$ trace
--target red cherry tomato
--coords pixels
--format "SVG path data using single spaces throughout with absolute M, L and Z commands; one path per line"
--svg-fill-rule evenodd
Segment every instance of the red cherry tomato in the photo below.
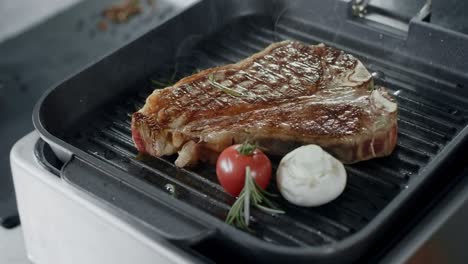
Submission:
M 244 186 L 245 180 L 245 171 L 247 166 L 249 166 L 251 170 L 251 175 L 262 189 L 266 188 L 271 178 L 272 168 L 270 160 L 263 152 L 256 148 L 250 155 L 244 155 L 239 152 L 240 145 L 234 145 L 225 149 L 218 158 L 216 166 L 216 173 L 219 181 L 227 193 L 237 197 L 240 193 Z

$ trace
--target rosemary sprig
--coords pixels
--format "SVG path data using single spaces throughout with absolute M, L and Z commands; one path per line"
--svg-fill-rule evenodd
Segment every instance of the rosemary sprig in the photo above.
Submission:
M 268 200 L 267 196 L 273 196 L 273 195 L 265 191 L 256 183 L 254 179 L 251 175 L 251 170 L 248 165 L 245 170 L 245 182 L 244 187 L 235 203 L 232 206 L 226 218 L 226 223 L 236 226 L 243 229 L 249 230 L 250 207 L 253 206 L 267 213 L 272 214 L 284 214 L 285 212 L 277 208 L 272 202 Z
M 209 74 L 208 78 L 208 82 L 215 87 L 232 96 L 239 97 L 245 95 L 241 92 L 239 92 L 228 87 L 217 82 L 216 81 L 213 74 Z
M 160 81 L 152 79 L 151 80 L 152 84 L 156 85 L 157 86 L 166 87 L 173 86 L 176 82 L 176 77 L 178 72 L 177 69 L 177 63 L 176 66 L 176 71 L 175 69 L 169 80 L 167 80 L 167 82 Z M 195 68 L 191 74 L 187 74 L 190 75 L 192 75 L 197 73 L 201 71 L 199 70 L 201 69 Z M 185 73 L 184 75 L 186 75 Z
M 159 86 L 166 87 L 171 86 L 175 83 L 171 80 L 170 80 L 167 82 L 162 82 L 157 80 L 151 79 L 152 84 Z
M 375 90 L 375 86 L 373 81 L 372 79 L 369 85 L 368 90 L 372 92 Z

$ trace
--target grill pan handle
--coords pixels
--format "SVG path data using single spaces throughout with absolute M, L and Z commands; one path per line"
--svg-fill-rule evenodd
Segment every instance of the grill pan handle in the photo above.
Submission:
M 194 209 L 186 205 L 153 187 L 147 184 L 143 185 L 137 178 L 132 177 L 117 169 L 97 167 L 86 161 L 73 155 L 70 160 L 64 164 L 61 170 L 60 175 L 67 183 L 83 192 L 94 197 L 102 202 L 97 204 L 102 207 L 146 235 L 157 240 L 165 239 L 178 244 L 189 245 L 194 245 L 206 239 L 216 233 L 216 229 L 187 213 Z M 188 207 L 187 210 L 179 210 L 184 206 Z M 180 203 L 181 205 L 178 204 L 176 209 L 173 203 Z

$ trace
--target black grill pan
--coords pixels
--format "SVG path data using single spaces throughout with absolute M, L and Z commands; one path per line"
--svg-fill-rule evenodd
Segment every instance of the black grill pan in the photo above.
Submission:
M 195 247 L 208 241 L 223 250 L 234 251 L 251 260 L 340 262 L 355 260 L 404 214 L 412 210 L 412 201 L 424 193 L 448 166 L 457 166 L 449 161 L 465 146 L 468 130 L 468 93 L 464 87 L 468 83 L 464 71 L 468 66 L 457 58 L 465 53 L 463 48 L 457 47 L 460 54 L 454 54 L 452 48 L 461 43 L 468 43 L 465 37 L 416 20 L 411 21 L 409 32 L 384 31 L 351 16 L 349 3 L 344 1 L 200 1 L 178 16 L 50 90 L 37 104 L 33 117 L 35 127 L 61 160 L 65 162 L 60 174 L 66 181 L 133 217 L 150 232 L 182 245 Z M 399 102 L 399 139 L 397 148 L 391 156 L 347 166 L 349 181 L 343 195 L 331 203 L 317 208 L 299 208 L 279 198 L 275 200 L 287 212 L 285 216 L 274 217 L 255 210 L 252 214 L 253 232 L 245 232 L 227 225 L 223 221 L 234 199 L 225 193 L 218 183 L 212 166 L 200 166 L 193 170 L 178 169 L 173 166 L 174 157 L 157 159 L 138 156 L 130 136 L 130 115 L 143 105 L 145 99 L 154 88 L 150 81 L 166 82 L 186 76 L 200 69 L 238 61 L 276 41 L 295 39 L 313 44 L 322 42 L 354 54 L 374 73 L 376 82 L 386 85 Z M 429 41 L 418 41 L 418 34 L 429 35 L 444 39 L 446 47 Z M 272 192 L 277 192 L 271 183 Z

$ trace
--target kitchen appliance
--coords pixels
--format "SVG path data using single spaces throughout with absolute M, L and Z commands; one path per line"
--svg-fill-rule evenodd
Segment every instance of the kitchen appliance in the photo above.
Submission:
M 411 18 L 372 5 L 372 1 L 207 1 L 198 2 L 181 14 L 52 89 L 40 100 L 34 112 L 33 121 L 42 139 L 36 147 L 37 160 L 53 173 L 42 177 L 55 179 L 40 186 L 53 186 L 65 196 L 72 195 L 77 206 L 59 204 L 68 199 L 50 194 L 46 205 L 53 205 L 46 212 L 28 204 L 34 202 L 25 176 L 15 168 L 22 162 L 13 151 L 12 161 L 20 211 L 26 237 L 41 233 L 27 247 L 33 259 L 46 251 L 37 245 L 49 245 L 59 252 L 56 261 L 65 261 L 82 255 L 88 261 L 113 257 L 124 262 L 136 257 L 159 253 L 163 258 L 177 261 L 218 260 L 227 255 L 248 261 L 314 261 L 326 263 L 382 258 L 403 236 L 395 232 L 396 227 L 412 225 L 427 213 L 423 208 L 433 207 L 462 170 L 461 154 L 468 135 L 467 92 L 463 89 L 467 82 L 468 63 L 461 57 L 468 52 L 466 36 L 429 23 L 430 10 L 423 2 Z M 293 206 L 280 199 L 276 200 L 287 212 L 285 216 L 274 217 L 255 210 L 253 214 L 252 234 L 224 224 L 223 220 L 234 199 L 222 191 L 210 166 L 201 166 L 193 171 L 174 168 L 172 157 L 159 159 L 138 157 L 130 137 L 129 114 L 138 109 L 155 86 L 150 83 L 170 82 L 199 69 L 237 61 L 273 42 L 291 38 L 310 43 L 324 43 L 344 50 L 359 57 L 374 75 L 376 82 L 384 84 L 396 96 L 400 109 L 398 148 L 390 157 L 348 166 L 349 182 L 345 192 L 336 201 L 318 208 L 306 209 Z M 48 219 L 49 238 L 55 237 L 55 244 L 47 241 L 32 219 Z M 100 233 L 102 243 L 86 245 L 86 237 Z M 116 250 L 128 242 L 134 245 L 131 252 Z M 109 239 L 111 243 L 97 253 L 88 254 Z M 88 222 L 85 210 L 100 216 Z M 427 197 L 429 193 L 439 193 L 440 197 Z M 138 252 L 157 245 L 162 248 Z M 45 257 L 37 257 L 37 263 L 44 261 Z M 72 228 L 78 220 L 80 228 Z M 125 231 L 116 233 L 115 227 Z M 378 244 L 380 251 L 372 251 Z M 102 219 L 111 219 L 104 224 Z

